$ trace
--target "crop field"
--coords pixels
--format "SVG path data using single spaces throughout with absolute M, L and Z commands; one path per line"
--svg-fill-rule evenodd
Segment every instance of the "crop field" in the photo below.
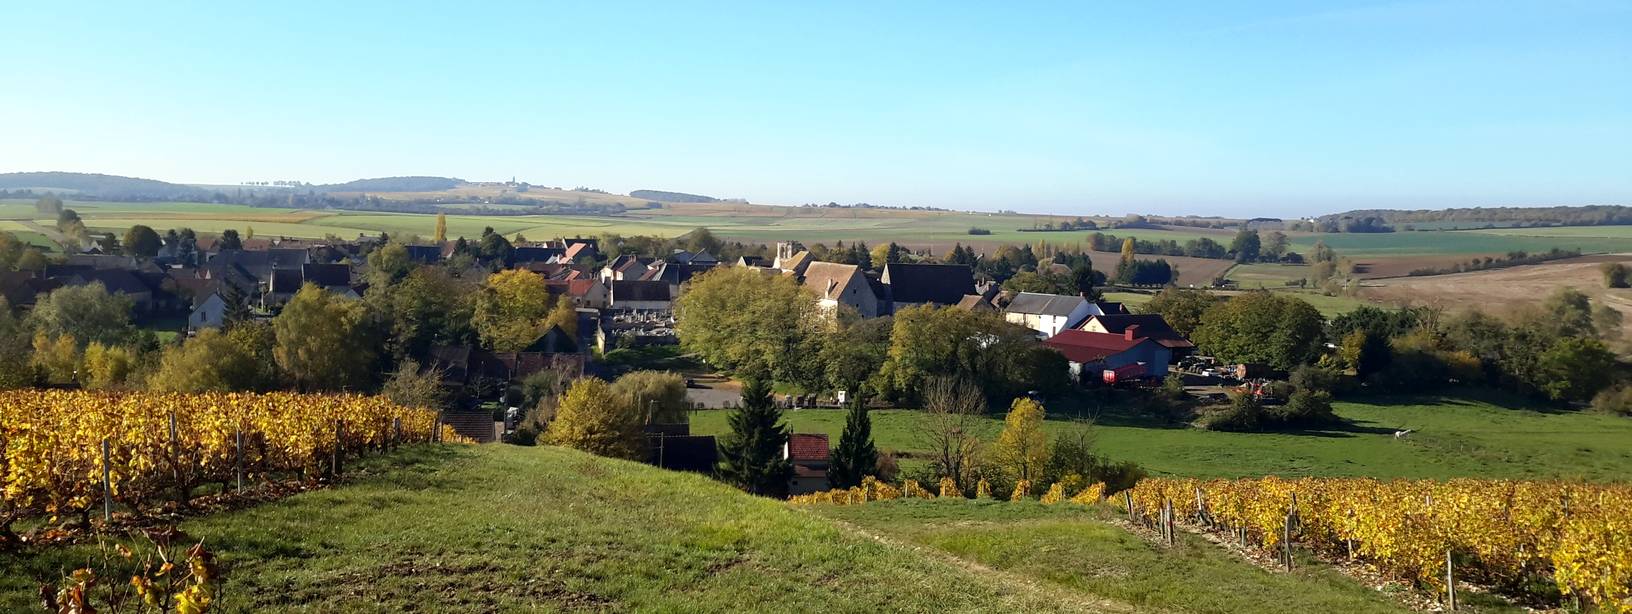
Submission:
M 1116 406 L 1098 406 L 1088 401 L 1051 403 L 1046 430 L 1057 433 L 1082 426 L 1071 418 L 1099 416 L 1093 429 L 1096 450 L 1115 461 L 1134 461 L 1155 475 L 1209 478 L 1275 476 L 1353 477 L 1441 479 L 1460 477 L 1503 478 L 1577 478 L 1593 480 L 1623 480 L 1632 475 L 1632 421 L 1608 415 L 1544 410 L 1501 396 L 1426 397 L 1382 397 L 1333 403 L 1337 414 L 1348 422 L 1342 426 L 1318 430 L 1280 433 L 1233 433 L 1209 431 L 1156 423 Z M 872 411 L 873 435 L 879 448 L 902 453 L 906 470 L 921 466 L 928 451 L 920 433 L 923 414 L 915 410 Z M 846 412 L 839 410 L 802 410 L 783 413 L 793 433 L 826 433 L 835 445 L 843 429 Z M 700 410 L 691 414 L 694 434 L 724 434 L 727 410 Z M 987 422 L 984 438 L 991 442 L 1002 428 L 1002 415 L 993 413 Z M 1406 439 L 1394 439 L 1394 430 L 1415 429 Z
M 1465 231 L 1469 233 L 1510 237 L 1516 236 L 1525 237 L 1557 238 L 1561 237 L 1588 238 L 1632 239 L 1632 225 L 1597 225 L 1595 226 L 1571 226 L 1531 228 L 1506 228 L 1486 229 Z
M 1256 263 L 1254 264 L 1241 264 L 1229 269 L 1227 277 L 1243 288 L 1266 288 L 1273 289 L 1286 287 L 1286 282 L 1307 278 L 1311 268 L 1307 265 L 1288 265 L 1268 263 Z
M 1605 304 L 1620 311 L 1628 324 L 1623 324 L 1623 335 L 1632 335 L 1632 290 L 1605 288 L 1600 270 L 1603 261 L 1624 257 L 1598 256 L 1573 259 L 1544 264 L 1439 276 L 1409 277 L 1367 281 L 1363 293 L 1373 299 L 1392 303 L 1431 306 L 1454 310 L 1478 308 L 1497 314 L 1523 306 L 1539 304 L 1559 288 L 1572 287 L 1588 295 L 1595 304 Z
M 533 239 L 607 234 L 677 236 L 705 226 L 724 239 L 758 242 L 797 240 L 808 244 L 863 241 L 871 245 L 893 242 L 939 254 L 959 243 L 983 246 L 1044 243 L 1085 249 L 1092 231 L 1022 232 L 1041 224 L 1071 218 L 1056 216 L 887 209 L 782 207 L 736 203 L 670 204 L 654 209 L 635 209 L 618 216 L 560 215 L 491 216 L 459 214 L 460 205 L 449 205 L 449 236 L 473 238 L 488 226 L 513 237 L 517 233 Z M 1446 265 L 1475 256 L 1503 254 L 1515 250 L 1538 252 L 1557 247 L 1593 253 L 1632 252 L 1632 225 L 1350 234 L 1289 233 L 1293 250 L 1307 252 L 1318 239 L 1363 266 L 1362 277 L 1400 276 L 1417 267 Z M 223 204 L 170 202 L 142 203 L 71 201 L 66 205 L 76 210 L 92 229 L 118 231 L 140 222 L 161 230 L 185 227 L 208 233 L 253 226 L 257 235 L 317 238 L 330 234 L 346 237 L 384 232 L 431 236 L 436 221 L 432 215 L 262 208 Z M 1111 229 L 1102 231 L 1120 237 L 1181 242 L 1206 237 L 1227 245 L 1235 234 L 1230 230 L 1170 226 L 1161 228 Z M 1229 264 L 1225 261 L 1171 259 L 1181 269 L 1180 284 L 1204 284 Z M 32 220 L 49 225 L 34 209 L 32 200 L 0 200 L 0 221 Z M 1237 270 L 1243 284 L 1271 286 L 1292 273 L 1257 265 Z M 567 191 L 561 194 L 612 201 L 622 197 Z M 972 226 L 992 231 L 987 235 L 968 235 Z M 419 196 L 449 198 L 451 193 L 426 193 Z

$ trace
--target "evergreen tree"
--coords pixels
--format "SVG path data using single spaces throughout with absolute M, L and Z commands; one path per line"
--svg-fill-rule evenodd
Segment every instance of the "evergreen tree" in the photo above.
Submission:
M 230 281 L 224 280 L 219 284 L 219 293 L 222 300 L 225 304 L 222 320 L 222 328 L 230 328 L 237 324 L 249 321 L 254 317 L 246 298 L 238 286 Z
M 870 420 L 865 400 L 861 394 L 855 394 L 852 398 L 846 423 L 837 448 L 834 449 L 828 473 L 829 484 L 834 488 L 848 488 L 860 485 L 863 478 L 873 473 L 877 463 L 877 452 L 870 434 Z
M 787 429 L 780 424 L 781 412 L 775 406 L 768 377 L 754 376 L 747 379 L 742 388 L 742 406 L 727 419 L 732 431 L 721 440 L 718 474 L 724 481 L 731 483 L 753 494 L 780 498 L 786 496 L 792 474 L 792 466 L 782 454 L 790 438 Z

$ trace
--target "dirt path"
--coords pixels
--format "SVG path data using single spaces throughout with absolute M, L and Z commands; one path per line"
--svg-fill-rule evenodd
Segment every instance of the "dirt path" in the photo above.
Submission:
M 62 233 L 53 228 L 43 226 L 32 220 L 13 220 L 30 230 L 41 234 L 53 241 L 58 243 L 62 243 L 66 237 Z
M 875 533 L 848 522 L 831 518 L 822 517 L 846 530 L 873 540 L 888 547 L 909 551 L 958 568 L 972 575 L 989 580 L 996 585 L 1013 587 L 1031 596 L 1040 598 L 1058 604 L 1065 610 L 1087 612 L 1164 612 L 1163 610 L 1141 607 L 1065 589 L 1037 581 L 1028 577 L 999 570 L 955 556 L 942 550 L 922 546 Z

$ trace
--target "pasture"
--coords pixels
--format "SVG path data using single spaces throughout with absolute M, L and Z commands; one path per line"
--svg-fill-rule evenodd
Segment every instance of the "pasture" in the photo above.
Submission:
M 1278 433 L 1234 433 L 1209 431 L 1161 423 L 1115 405 L 1081 401 L 1052 403 L 1046 429 L 1054 434 L 1085 426 L 1076 419 L 1091 419 L 1096 450 L 1114 461 L 1135 461 L 1154 475 L 1212 478 L 1272 475 L 1290 476 L 1444 479 L 1459 477 L 1530 479 L 1571 478 L 1594 480 L 1623 480 L 1632 475 L 1632 420 L 1606 415 L 1551 410 L 1513 399 L 1471 391 L 1462 396 L 1374 397 L 1339 401 L 1333 405 L 1345 424 L 1325 429 Z M 906 469 L 922 466 L 927 444 L 921 436 L 923 414 L 916 410 L 883 410 L 872 412 L 873 434 L 879 448 L 902 453 Z M 844 427 L 844 410 L 801 410 L 784 412 L 785 422 L 793 432 L 826 433 L 835 446 Z M 691 413 L 694 434 L 724 434 L 727 410 L 700 410 Z M 986 422 L 984 439 L 993 440 L 1002 427 L 1002 413 L 993 413 Z M 1415 429 L 1411 436 L 1397 440 L 1392 434 L 1399 429 Z

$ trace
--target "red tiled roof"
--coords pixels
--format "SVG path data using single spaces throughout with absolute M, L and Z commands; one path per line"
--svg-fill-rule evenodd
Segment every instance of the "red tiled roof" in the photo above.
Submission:
M 1069 361 L 1084 364 L 1098 361 L 1108 356 L 1126 351 L 1148 340 L 1142 337 L 1130 340 L 1123 335 L 1075 330 L 1064 330 L 1044 341 L 1044 345 L 1051 347 L 1061 352 Z
M 788 445 L 789 451 L 789 459 L 796 462 L 827 461 L 829 456 L 828 436 L 824 434 L 791 434 Z

